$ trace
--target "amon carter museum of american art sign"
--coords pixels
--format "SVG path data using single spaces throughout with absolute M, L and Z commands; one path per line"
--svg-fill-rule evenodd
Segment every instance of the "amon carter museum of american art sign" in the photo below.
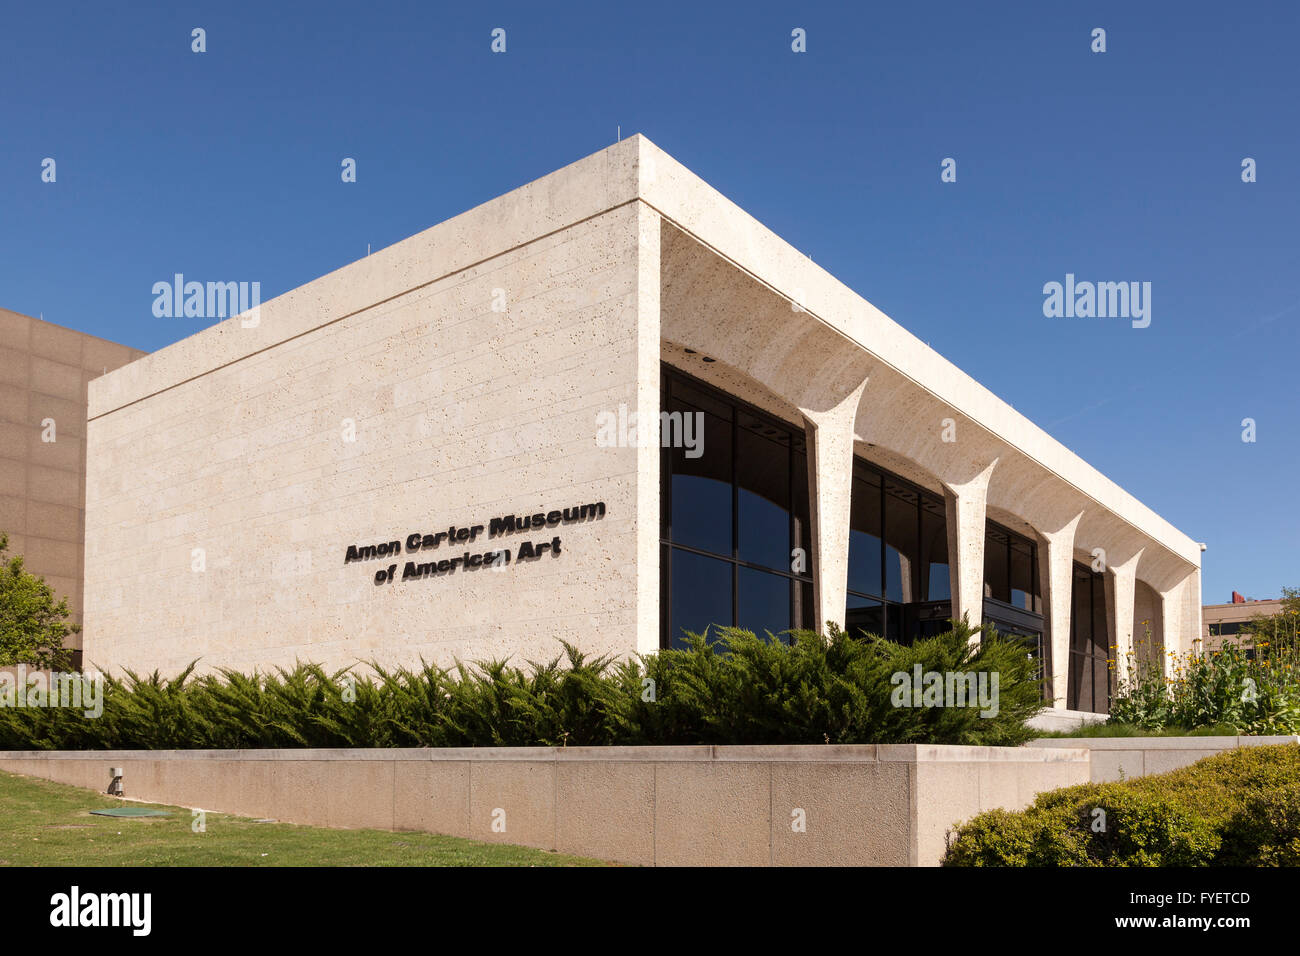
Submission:
M 523 515 L 512 514 L 490 519 L 487 524 L 451 525 L 447 530 L 432 533 L 412 532 L 407 537 L 372 545 L 348 545 L 344 564 L 395 557 L 403 552 L 422 555 L 441 550 L 442 555 L 456 548 L 467 548 L 454 557 L 432 558 L 426 561 L 406 560 L 400 580 L 420 580 L 488 567 L 494 570 L 502 570 L 514 563 L 536 560 L 548 554 L 554 558 L 561 554 L 561 538 L 554 534 L 549 541 L 523 541 L 513 553 L 510 547 L 499 547 L 488 550 L 468 550 L 468 546 L 477 545 L 481 534 L 488 540 L 527 531 L 535 531 L 604 518 L 607 509 L 603 502 Z M 397 562 L 375 572 L 374 581 L 376 585 L 391 583 L 396 576 Z

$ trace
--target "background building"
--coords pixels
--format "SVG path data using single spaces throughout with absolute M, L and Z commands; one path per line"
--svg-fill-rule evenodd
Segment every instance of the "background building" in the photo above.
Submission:
M 82 623 L 82 604 L 87 387 L 90 380 L 147 354 L 143 352 L 12 311 L 0 309 L 0 530 L 8 534 L 10 553 L 23 555 L 28 570 L 43 577 L 58 595 L 66 598 L 75 623 Z M 71 646 L 80 648 L 84 634 L 70 637 Z
M 107 666 L 176 671 L 198 657 L 202 668 L 431 660 L 555 657 L 564 638 L 593 653 L 652 652 L 712 623 L 775 630 L 830 621 L 907 640 L 957 616 L 1028 636 L 1058 708 L 1105 710 L 1112 655 L 1189 649 L 1200 632 L 1200 546 L 638 135 L 262 305 L 259 316 L 230 319 L 96 380 L 90 388 L 85 595 L 90 658 Z M 670 417 L 666 450 L 656 434 L 662 411 Z
M 1203 621 L 1202 636 L 1202 646 L 1206 652 L 1220 649 L 1225 639 L 1234 643 L 1254 645 L 1247 635 L 1243 642 L 1242 625 L 1258 617 L 1270 617 L 1282 612 L 1282 599 L 1248 599 L 1234 591 L 1232 603 L 1205 605 L 1202 610 Z

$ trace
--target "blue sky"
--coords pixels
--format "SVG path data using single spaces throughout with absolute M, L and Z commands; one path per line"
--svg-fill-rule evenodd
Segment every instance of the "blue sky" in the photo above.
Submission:
M 1191 536 L 1206 543 L 1203 600 L 1227 601 L 1233 588 L 1260 599 L 1300 583 L 1299 427 L 1300 319 L 1300 71 L 1295 70 L 1300 5 L 1164 3 L 889 4 L 437 4 L 435 3 L 9 4 L 0 34 L 0 305 L 151 351 L 198 331 L 204 321 L 153 317 L 151 285 L 179 271 L 196 278 L 259 280 L 268 299 L 560 167 L 634 132 L 642 133 Z M 1044 318 L 1042 286 L 1070 274 L 1095 281 L 1151 282 L 1151 327 L 1135 330 L 1127 320 Z M 340 183 L 342 157 L 357 158 L 358 182 Z M 489 52 L 492 28 L 507 29 L 507 53 Z M 940 183 L 942 158 L 957 159 L 957 183 Z M 191 28 L 207 30 L 207 53 L 191 53 Z M 808 53 L 790 52 L 792 28 L 806 29 Z M 57 183 L 40 182 L 42 158 L 56 158 Z M 1090 52 L 1092 28 L 1106 29 L 1107 52 Z M 1258 182 L 1241 182 L 1242 158 L 1256 159 Z M 1257 421 L 1257 441 L 1242 442 L 1242 419 Z

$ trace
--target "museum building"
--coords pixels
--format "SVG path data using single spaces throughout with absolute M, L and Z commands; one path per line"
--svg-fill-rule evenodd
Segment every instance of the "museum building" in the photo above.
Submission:
M 84 660 L 107 669 L 265 668 L 309 660 L 330 666 L 556 657 L 563 639 L 591 653 L 629 654 L 680 645 L 684 634 L 732 624 L 773 635 L 826 622 L 904 642 L 938 632 L 960 617 L 1021 636 L 1042 665 L 1046 695 L 1060 709 L 1105 712 L 1112 678 L 1107 661 L 1131 652 L 1157 660 L 1190 648 L 1200 632 L 1200 546 L 639 135 L 89 382 L 85 517 Z

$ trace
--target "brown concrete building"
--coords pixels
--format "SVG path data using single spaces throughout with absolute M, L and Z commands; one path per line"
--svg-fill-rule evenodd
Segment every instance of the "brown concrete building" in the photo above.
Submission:
M 1266 599 L 1262 600 L 1246 599 L 1234 591 L 1232 603 L 1205 605 L 1202 610 L 1202 647 L 1207 652 L 1220 649 L 1225 640 L 1240 644 L 1251 644 L 1250 638 L 1242 636 L 1242 625 L 1258 617 L 1268 617 L 1281 613 L 1282 599 Z
M 8 534 L 10 554 L 23 554 L 28 570 L 43 577 L 59 596 L 66 598 L 76 624 L 82 620 L 84 553 L 84 521 L 87 391 L 89 381 L 148 353 L 0 308 L 0 531 Z M 81 635 L 72 636 L 73 647 L 81 648 Z

